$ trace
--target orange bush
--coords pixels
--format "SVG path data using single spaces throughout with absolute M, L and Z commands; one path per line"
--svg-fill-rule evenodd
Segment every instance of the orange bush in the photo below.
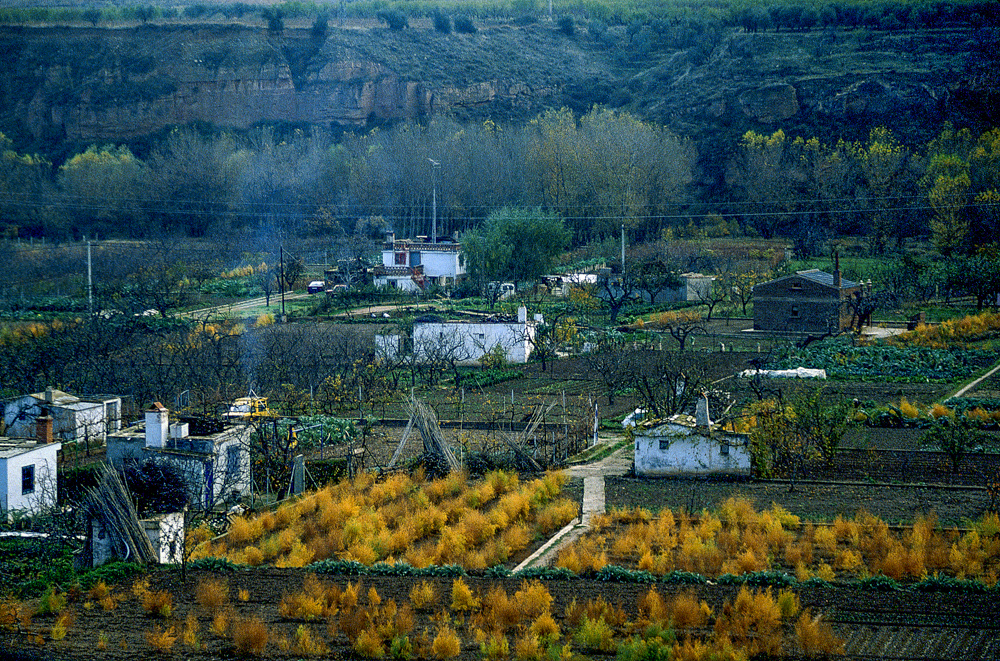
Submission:
M 239 652 L 260 655 L 264 653 L 269 639 L 269 631 L 266 625 L 258 616 L 254 615 L 248 619 L 236 618 L 232 624 L 232 638 L 235 649 Z

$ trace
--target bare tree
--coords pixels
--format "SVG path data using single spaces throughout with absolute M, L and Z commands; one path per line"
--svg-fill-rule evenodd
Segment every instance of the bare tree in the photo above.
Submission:
M 701 287 L 697 288 L 697 296 L 700 302 L 708 308 L 708 312 L 705 321 L 710 321 L 714 310 L 719 304 L 727 300 L 729 293 L 722 278 L 717 277 L 711 281 L 707 287 Z
M 696 312 L 681 310 L 682 311 L 667 312 L 657 315 L 654 320 L 655 327 L 663 329 L 678 342 L 678 350 L 683 351 L 689 338 L 696 333 L 707 334 L 707 330 L 700 314 Z
M 615 323 L 619 314 L 623 308 L 637 297 L 635 280 L 625 274 L 613 274 L 610 269 L 604 269 L 598 279 L 599 297 L 604 300 L 609 310 L 611 323 Z
M 632 366 L 629 357 L 629 350 L 625 348 L 623 336 L 616 332 L 610 332 L 601 337 L 587 356 L 586 361 L 591 371 L 597 374 L 601 382 L 604 386 L 609 406 L 613 406 L 616 394 L 625 388 L 632 378 Z
M 662 418 L 683 411 L 693 403 L 704 382 L 705 372 L 699 361 L 680 352 L 646 350 L 625 352 L 627 363 L 628 384 L 637 392 L 644 408 L 654 417 Z

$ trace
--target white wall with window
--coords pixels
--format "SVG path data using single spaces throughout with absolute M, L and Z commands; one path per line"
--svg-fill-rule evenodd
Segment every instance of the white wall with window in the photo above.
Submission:
M 17 513 L 36 513 L 55 506 L 57 499 L 57 456 L 62 443 L 39 444 L 32 442 L 15 442 L 0 438 L 0 515 L 9 520 Z

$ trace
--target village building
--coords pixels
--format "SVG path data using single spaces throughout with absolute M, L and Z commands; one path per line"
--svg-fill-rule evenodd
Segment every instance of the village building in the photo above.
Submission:
M 229 424 L 193 419 L 183 420 L 170 425 L 168 410 L 157 402 L 147 409 L 144 421 L 107 437 L 107 461 L 120 470 L 128 462 L 143 463 L 150 460 L 170 463 L 179 469 L 187 485 L 189 504 L 209 510 L 218 504 L 233 502 L 250 493 L 249 426 L 241 423 Z
M 31 440 L 0 437 L 0 516 L 9 523 L 18 513 L 35 514 L 53 507 L 57 504 L 57 487 L 58 453 L 62 447 L 61 443 L 52 441 L 53 418 L 46 416 L 38 416 L 35 422 L 37 437 Z
M 373 284 L 377 287 L 390 287 L 404 291 L 417 292 L 433 285 L 444 287 L 455 284 L 466 272 L 464 256 L 456 236 L 428 243 L 427 237 L 419 236 L 414 240 L 401 239 L 397 240 L 391 231 L 386 237 L 386 241 L 382 251 L 382 264 L 375 266 L 372 270 Z
M 393 359 L 402 353 L 411 354 L 416 361 L 427 361 L 445 357 L 459 364 L 472 364 L 480 362 L 486 355 L 500 348 L 507 363 L 525 364 L 530 356 L 537 325 L 543 320 L 540 314 L 529 320 L 526 307 L 520 306 L 516 318 L 493 318 L 481 320 L 455 320 L 451 321 L 419 320 L 414 322 L 412 335 L 409 339 L 398 335 L 386 335 L 376 336 L 376 345 L 379 353 L 386 359 Z
M 755 286 L 753 291 L 754 313 L 754 330 L 799 333 L 833 334 L 850 328 L 854 317 L 850 304 L 852 297 L 864 295 L 860 283 L 842 279 L 839 268 L 832 274 L 815 269 L 800 271 Z
M 752 469 L 747 435 L 726 432 L 710 421 L 707 398 L 703 397 L 699 399 L 696 418 L 687 415 L 675 415 L 662 422 L 639 423 L 634 430 L 634 468 L 636 475 L 649 477 L 682 474 L 728 473 L 748 475 Z
M 698 302 L 706 299 L 710 293 L 716 276 L 708 275 L 695 272 L 687 272 L 677 276 L 678 285 L 654 290 L 635 286 L 631 291 L 631 298 L 648 303 Z M 602 269 L 600 273 L 594 278 L 593 282 L 599 285 L 597 292 L 598 297 L 605 299 L 610 297 L 617 298 L 622 296 L 621 273 L 612 273 L 611 269 Z
M 3 411 L 4 433 L 12 438 L 37 438 L 36 421 L 40 415 L 49 415 L 53 420 L 52 436 L 62 442 L 83 440 L 103 442 L 107 434 L 121 429 L 122 406 L 120 397 L 106 396 L 78 397 L 50 387 L 43 392 L 21 396 L 5 402 Z

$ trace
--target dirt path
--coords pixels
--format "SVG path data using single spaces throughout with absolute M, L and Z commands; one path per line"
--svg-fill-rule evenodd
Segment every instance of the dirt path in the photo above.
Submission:
M 1000 362 L 997 365 L 981 376 L 958 390 L 950 397 L 961 397 L 966 393 L 973 389 L 982 382 L 991 376 L 999 370 L 1000 370 Z
M 581 512 L 581 516 L 556 533 L 553 537 L 528 558 L 515 568 L 515 572 L 532 566 L 546 566 L 552 563 L 560 550 L 580 537 L 590 528 L 590 520 L 592 515 L 606 512 L 605 497 L 605 476 L 621 476 L 631 472 L 634 446 L 625 445 L 606 457 L 595 462 L 573 466 L 565 470 L 571 478 L 583 478 L 584 484 Z M 623 439 L 622 434 L 608 435 L 598 440 L 607 445 L 614 445 Z

